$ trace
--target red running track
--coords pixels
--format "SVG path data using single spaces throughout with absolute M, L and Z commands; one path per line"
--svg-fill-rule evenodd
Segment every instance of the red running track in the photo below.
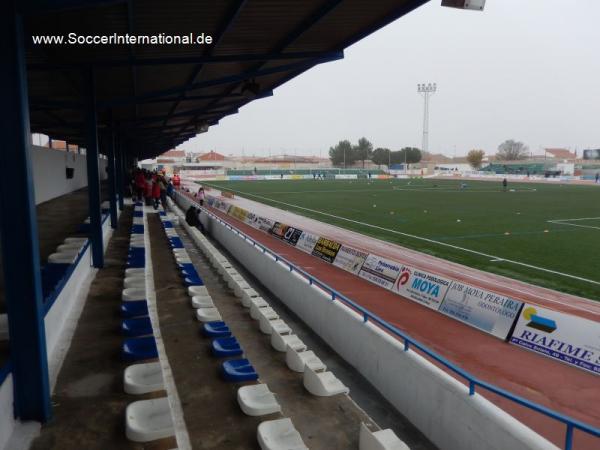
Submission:
M 210 208 L 213 213 L 338 291 L 392 324 L 475 376 L 510 392 L 596 427 L 600 427 L 600 379 L 594 375 L 516 347 L 377 286 L 303 252 L 214 208 Z M 408 256 L 411 264 L 419 256 L 418 262 L 428 262 L 424 255 L 365 236 L 305 218 L 283 211 L 243 199 L 237 198 L 232 202 L 264 216 L 274 218 L 331 238 L 401 261 Z M 479 393 L 560 447 L 564 445 L 565 428 L 561 423 L 479 388 Z M 598 450 L 600 443 L 598 439 L 577 431 L 574 436 L 574 449 Z M 499 292 L 503 292 L 496 283 L 503 278 L 481 272 L 478 285 Z M 447 275 L 457 279 L 457 267 L 466 272 L 468 268 L 436 258 L 435 272 L 440 273 L 440 269 L 451 269 Z M 590 311 L 564 305 L 566 310 L 585 316 L 591 314 L 597 318 L 597 310 L 592 303 Z M 546 297 L 546 289 L 535 298 Z M 423 264 L 414 264 L 421 268 L 431 267 Z M 549 307 L 556 309 L 557 304 L 552 303 Z M 516 296 L 511 289 L 508 295 Z M 556 300 L 564 295 L 557 293 Z M 533 293 L 534 286 L 527 285 Z M 319 228 L 312 227 L 319 223 Z M 222 199 L 229 202 L 233 199 Z

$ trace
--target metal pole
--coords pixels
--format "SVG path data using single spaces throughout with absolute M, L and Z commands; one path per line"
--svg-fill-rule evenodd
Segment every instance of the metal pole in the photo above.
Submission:
M 124 189 L 123 166 L 123 139 L 119 136 L 116 142 L 115 148 L 116 170 L 116 179 L 118 199 L 118 206 L 121 211 L 124 209 Z
M 5 112 L 0 123 L 0 166 L 6 169 L 0 179 L 0 232 L 4 277 L 4 295 L 7 306 L 14 399 L 14 414 L 22 420 L 31 420 L 46 422 L 52 415 L 51 407 L 42 293 L 37 222 L 31 158 L 31 139 L 22 19 L 15 11 L 13 2 L 9 2 L 0 16 L 0 56 L 5 63 L 0 73 L 0 89 L 1 107 Z
M 109 206 L 111 226 L 115 230 L 118 224 L 117 217 L 116 187 L 116 177 L 115 154 L 115 136 L 114 131 L 110 130 L 105 134 L 106 142 L 106 151 L 108 175 L 109 199 Z
M 93 266 L 100 269 L 104 266 L 103 243 L 100 202 L 100 188 L 98 162 L 98 147 L 97 120 L 95 96 L 95 82 L 93 69 L 89 68 L 85 73 L 84 85 L 87 90 L 86 119 L 86 153 L 90 223 L 90 238 L 92 246 L 92 256 Z
M 424 100 L 423 130 L 422 145 L 422 150 L 426 153 L 428 150 L 428 138 L 429 132 L 428 128 L 429 122 L 429 102 L 430 96 L 434 94 L 437 90 L 437 83 L 429 83 L 427 84 L 418 84 L 418 92 L 423 96 Z

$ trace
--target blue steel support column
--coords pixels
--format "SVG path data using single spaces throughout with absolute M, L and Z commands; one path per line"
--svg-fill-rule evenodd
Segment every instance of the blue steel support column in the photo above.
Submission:
M 30 131 L 27 84 L 21 17 L 15 13 L 13 3 L 3 6 L 4 12 L 0 14 L 0 57 L 3 61 L 3 67 L 0 71 L 0 108 L 5 111 L 0 122 L 0 167 L 4 168 L 0 181 L 0 232 L 3 262 L 5 293 L 8 314 L 10 345 L 15 401 L 15 415 L 25 420 L 47 421 L 51 416 L 51 409 L 41 282 L 37 223 L 32 176 L 31 157 L 31 135 Z
M 116 193 L 116 189 L 115 185 L 116 181 L 115 154 L 115 136 L 113 130 L 106 132 L 106 146 L 107 166 L 108 174 L 109 196 L 109 206 L 111 226 L 115 230 L 117 227 L 117 214 Z
M 124 190 L 123 167 L 123 158 L 122 154 L 123 150 L 123 139 L 119 136 L 116 142 L 115 148 L 116 170 L 116 178 L 118 198 L 118 206 L 121 211 L 124 209 Z
M 90 237 L 92 248 L 92 256 L 93 266 L 100 269 L 104 266 L 103 243 L 101 217 L 100 192 L 98 152 L 97 115 L 96 111 L 95 90 L 95 82 L 93 69 L 90 69 L 84 73 L 84 85 L 87 90 L 85 128 L 86 126 L 86 154 L 89 204 L 90 226 Z

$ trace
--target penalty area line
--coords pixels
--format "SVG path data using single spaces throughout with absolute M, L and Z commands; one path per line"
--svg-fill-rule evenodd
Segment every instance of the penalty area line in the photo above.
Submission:
M 577 280 L 595 285 L 600 286 L 600 282 L 582 277 L 558 271 L 537 266 L 522 262 L 504 258 L 451 244 L 442 242 L 416 235 L 395 230 L 343 217 L 313 209 L 300 206 L 258 195 L 232 189 L 227 189 L 230 191 L 268 201 L 303 210 L 312 212 L 321 215 L 372 228 L 403 236 L 422 241 L 466 252 L 466 253 L 475 254 L 490 259 L 502 259 L 502 261 L 516 265 Z M 220 190 L 220 186 L 212 185 L 212 186 Z M 208 182 L 204 184 L 210 185 Z

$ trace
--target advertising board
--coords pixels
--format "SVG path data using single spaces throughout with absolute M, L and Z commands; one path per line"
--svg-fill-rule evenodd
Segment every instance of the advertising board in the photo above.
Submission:
M 380 257 L 376 255 L 369 255 L 366 259 L 359 272 L 359 276 L 372 282 L 388 289 L 392 289 L 400 273 L 401 265 L 397 262 Z
M 333 260 L 333 265 L 354 274 L 358 274 L 362 266 L 368 255 L 368 253 L 343 245 L 342 245 L 337 254 L 334 261 Z
M 401 266 L 400 274 L 394 285 L 393 291 L 409 299 L 422 304 L 437 311 L 446 294 L 451 281 L 433 274 L 408 266 Z
M 296 244 L 296 248 L 297 248 L 307 253 L 312 254 L 314 248 L 316 244 L 319 239 L 319 236 L 310 233 L 305 231 L 303 231 L 301 235 Z
M 518 321 L 510 339 L 510 343 L 590 372 L 600 376 L 600 323 L 540 307 L 536 305 L 525 304 L 519 317 Z
M 506 339 L 512 326 L 515 321 L 523 303 L 517 300 L 459 282 L 453 281 L 450 285 L 439 309 L 440 312 L 462 322 L 493 335 L 501 339 Z
M 341 246 L 341 244 L 332 240 L 327 239 L 322 237 L 319 237 L 316 243 L 312 252 L 312 256 L 316 256 L 332 264 Z

